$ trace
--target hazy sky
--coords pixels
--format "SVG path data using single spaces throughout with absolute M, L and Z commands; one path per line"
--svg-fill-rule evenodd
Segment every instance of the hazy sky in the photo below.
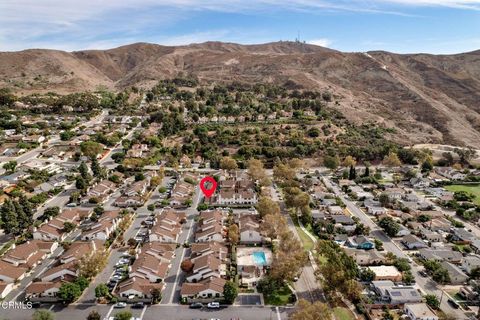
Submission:
M 285 40 L 294 40 L 300 33 L 300 40 L 344 51 L 386 50 L 396 52 L 456 53 L 480 49 L 480 0 L 292 0 L 288 1 L 266 0 L 81 0 L 0 0 L 0 51 L 10 51 L 31 48 L 51 48 L 71 51 L 85 49 L 105 49 L 136 42 L 148 42 L 169 45 L 187 44 L 209 41 L 223 41 L 249 44 Z

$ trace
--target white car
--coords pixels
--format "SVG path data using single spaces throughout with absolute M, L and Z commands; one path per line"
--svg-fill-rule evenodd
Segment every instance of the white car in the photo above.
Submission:
M 118 302 L 112 307 L 117 308 L 124 308 L 128 305 L 124 302 Z
M 207 304 L 207 308 L 212 309 L 219 309 L 220 307 L 220 306 L 219 302 L 211 302 Z

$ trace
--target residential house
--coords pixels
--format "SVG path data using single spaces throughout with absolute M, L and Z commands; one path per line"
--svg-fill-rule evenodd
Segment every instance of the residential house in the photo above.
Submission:
M 354 248 L 366 250 L 370 250 L 374 248 L 375 246 L 374 242 L 373 242 L 366 237 L 362 235 L 358 236 L 352 237 L 349 237 L 346 243 L 346 245 L 352 248 Z
M 33 239 L 39 240 L 52 241 L 64 241 L 66 234 L 63 230 L 64 228 L 64 224 L 68 222 L 78 226 L 80 220 L 88 216 L 90 212 L 89 210 L 70 209 L 68 210 L 64 210 L 56 217 L 51 219 L 43 224 L 39 227 L 33 229 Z
M 13 283 L 22 280 L 25 276 L 28 271 L 28 268 L 24 267 L 15 266 L 10 263 L 0 260 L 0 283 Z
M 432 311 L 426 303 L 416 303 L 412 304 L 408 303 L 404 305 L 404 313 L 412 320 L 437 320 L 439 319 L 437 315 Z
M 401 243 L 408 249 L 411 250 L 415 250 L 423 248 L 427 248 L 428 246 L 426 243 L 417 237 L 413 235 L 410 234 L 405 236 L 401 239 Z
M 133 301 L 143 301 L 147 302 L 151 300 L 155 295 L 154 291 L 162 292 L 163 288 L 163 283 L 153 283 L 146 279 L 141 277 L 134 276 L 129 278 L 118 284 L 115 293 L 119 298 L 119 300 L 124 301 L 128 300 Z
M 144 253 L 140 253 L 137 257 L 134 263 L 130 266 L 129 275 L 130 278 L 134 277 L 138 277 L 143 278 L 155 283 L 164 282 L 171 264 L 164 262 L 152 255 Z
M 144 201 L 143 197 L 137 196 L 132 196 L 130 197 L 126 196 L 122 196 L 118 198 L 114 201 L 114 206 L 123 208 L 132 207 L 139 207 L 143 205 Z
M 99 217 L 97 222 L 90 227 L 89 229 L 84 231 L 81 236 L 81 239 L 85 241 L 97 239 L 96 240 L 106 241 L 116 229 L 118 225 L 121 220 L 121 218 L 119 210 L 113 210 L 111 211 L 106 211 Z
M 223 224 L 224 217 L 222 211 L 218 210 L 214 210 L 212 211 L 204 211 L 199 214 L 199 220 L 195 234 L 196 242 L 217 241 L 224 241 L 225 232 Z
M 82 258 L 91 254 L 98 250 L 103 249 L 103 243 L 98 240 L 93 240 L 91 241 L 75 241 L 71 243 L 66 251 L 63 252 L 61 256 L 58 257 L 59 262 L 62 264 L 66 264 L 78 261 Z
M 369 251 L 364 250 L 349 248 L 344 248 L 345 252 L 351 257 L 355 260 L 358 265 L 361 266 L 379 265 L 385 263 L 386 259 L 381 253 L 374 249 L 372 250 L 367 250 Z
M 256 216 L 252 215 L 244 215 L 239 218 L 238 224 L 239 224 L 240 243 L 247 244 L 261 244 L 263 240 L 260 230 L 260 224 Z
M 390 266 L 383 265 L 379 266 L 372 266 L 368 267 L 375 275 L 374 280 L 377 281 L 383 281 L 388 280 L 394 282 L 400 282 L 402 279 L 402 275 L 395 266 Z
M 218 242 L 210 241 L 212 242 L 192 243 L 190 248 L 191 252 L 191 260 L 194 261 L 199 257 L 209 255 L 213 256 L 221 261 L 226 262 L 228 255 L 228 247 L 223 244 Z
M 12 291 L 14 287 L 14 283 L 12 282 L 8 283 L 1 281 L 0 282 L 0 299 L 5 299 L 8 294 Z
M 177 242 L 179 235 L 181 231 L 181 223 L 186 219 L 185 213 L 173 210 L 163 210 L 160 215 L 157 216 L 154 222 L 154 224 L 150 231 L 149 238 L 150 241 L 156 241 L 172 243 Z
M 186 278 L 188 282 L 198 282 L 202 280 L 207 279 L 214 277 L 219 278 L 226 275 L 226 265 L 222 263 L 222 261 L 215 257 L 210 255 L 207 255 L 196 258 L 194 264 L 193 269 L 190 275 L 189 273 Z
M 75 280 L 78 276 L 77 261 L 73 261 L 68 263 L 63 264 L 59 264 L 46 270 L 40 277 L 41 281 L 44 282 L 67 281 L 71 281 Z
M 376 216 L 383 215 L 387 213 L 387 209 L 383 207 L 378 206 L 372 207 L 374 206 L 369 206 L 365 208 L 367 208 L 367 212 L 372 215 Z
M 25 297 L 31 301 L 41 301 L 46 298 L 53 298 L 55 301 L 61 285 L 63 285 L 61 281 L 54 282 L 48 281 L 46 282 L 33 282 L 28 286 L 26 287 L 25 292 Z M 51 299 L 46 301 L 52 301 Z
M 451 238 L 453 242 L 464 244 L 469 244 L 473 242 L 471 241 L 477 240 L 476 236 L 472 233 L 468 231 L 464 228 L 453 228 L 452 233 L 452 238 Z
M 391 281 L 373 281 L 372 284 L 374 290 L 377 294 L 381 300 L 393 305 L 402 305 L 408 303 L 418 303 L 423 302 L 423 298 L 421 294 L 417 288 L 413 286 L 397 286 Z
M 215 278 L 206 279 L 202 281 L 195 283 L 183 283 L 180 293 L 182 299 L 187 299 L 188 302 L 195 301 L 209 301 L 218 300 L 220 301 L 223 297 L 223 290 L 226 280 L 219 278 L 213 277 Z
M 461 284 L 465 283 L 468 279 L 468 275 L 467 275 L 457 266 L 449 262 L 445 261 L 444 261 L 440 264 L 448 271 L 450 278 L 450 283 L 453 284 Z
M 144 244 L 140 249 L 140 253 L 143 254 L 150 255 L 154 257 L 158 260 L 163 263 L 170 263 L 173 258 L 175 257 L 175 253 L 176 245 L 172 243 L 163 243 L 155 241 L 153 242 L 149 242 Z
M 11 264 L 16 267 L 24 267 L 28 269 L 32 269 L 37 265 L 57 248 L 58 243 L 53 242 L 49 242 L 38 240 L 33 240 L 19 245 L 15 245 L 7 252 L 6 252 L 2 258 L 2 260 Z
M 447 261 L 454 264 L 461 264 L 463 259 L 463 255 L 460 252 L 451 250 L 450 248 L 446 249 L 438 249 L 432 250 L 434 249 L 420 249 L 418 252 L 420 257 L 425 260 L 434 260 L 439 262 L 446 261 Z
M 474 269 L 480 268 L 480 256 L 478 255 L 466 255 L 468 256 L 464 257 L 462 264 L 462 267 L 466 272 L 470 274 Z

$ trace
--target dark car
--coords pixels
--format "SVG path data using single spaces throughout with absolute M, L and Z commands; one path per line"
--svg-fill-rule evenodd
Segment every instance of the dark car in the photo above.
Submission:
M 42 305 L 41 304 L 40 302 L 31 302 L 32 308 L 38 308 Z
M 452 299 L 448 299 L 448 302 L 453 308 L 458 309 L 459 309 L 460 306 L 459 306 L 457 302 L 456 302 Z
M 424 271 L 420 271 L 418 272 L 420 276 L 424 277 L 428 277 L 428 274 Z
M 199 302 L 194 303 L 190 304 L 189 308 L 190 307 L 192 309 L 199 309 L 203 308 L 203 304 Z
M 144 308 L 145 304 L 142 302 L 136 302 L 138 303 L 134 303 L 131 308 L 136 309 L 140 309 Z

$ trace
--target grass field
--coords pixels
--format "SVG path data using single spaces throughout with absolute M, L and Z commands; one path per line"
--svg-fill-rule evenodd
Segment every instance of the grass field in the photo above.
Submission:
M 296 228 L 298 234 L 302 242 L 305 249 L 305 250 L 309 251 L 313 249 L 314 247 L 314 243 L 310 237 L 301 229 L 298 222 L 298 218 L 291 214 L 292 220 Z
M 334 308 L 333 312 L 336 320 L 351 320 L 355 319 L 354 315 L 352 313 L 349 309 L 342 307 L 338 307 Z
M 476 205 L 480 205 L 480 184 L 476 184 L 478 185 L 451 185 L 445 186 L 445 190 L 446 189 L 453 192 L 458 191 L 464 191 L 473 194 L 475 197 L 474 202 Z

